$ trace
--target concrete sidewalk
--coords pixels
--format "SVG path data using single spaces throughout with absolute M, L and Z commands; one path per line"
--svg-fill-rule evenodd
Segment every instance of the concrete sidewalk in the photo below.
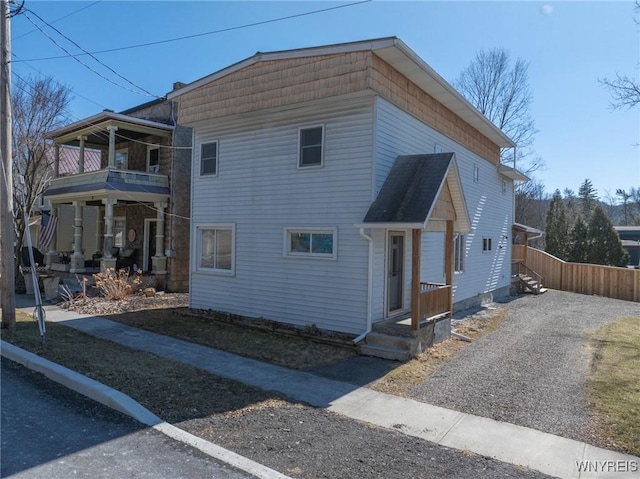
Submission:
M 269 364 L 188 342 L 134 328 L 99 317 L 88 317 L 54 307 L 47 307 L 47 320 L 61 323 L 95 336 L 192 365 L 219 376 L 282 394 L 294 400 L 325 408 L 345 416 L 388 428 L 441 445 L 494 458 L 501 461 L 530 468 L 556 477 L 582 479 L 587 478 L 640 478 L 640 458 L 599 448 L 580 442 L 531 429 L 439 407 L 416 401 L 382 393 L 314 375 Z M 582 463 L 586 471 L 579 472 L 577 463 Z M 32 306 L 25 311 L 32 312 Z

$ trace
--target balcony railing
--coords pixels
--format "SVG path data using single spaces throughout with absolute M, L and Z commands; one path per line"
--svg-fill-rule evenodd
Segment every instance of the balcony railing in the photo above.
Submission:
M 54 178 L 51 180 L 45 196 L 50 195 L 54 195 L 59 192 L 68 192 L 83 187 L 91 189 L 109 189 L 109 185 L 118 185 L 118 189 L 123 190 L 133 190 L 145 187 L 156 189 L 167 189 L 168 194 L 169 181 L 167 176 L 158 174 L 132 170 L 122 170 L 111 167 L 105 169 L 66 176 Z

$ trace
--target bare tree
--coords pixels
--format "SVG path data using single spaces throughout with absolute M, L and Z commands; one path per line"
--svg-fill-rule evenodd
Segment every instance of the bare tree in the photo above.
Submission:
M 637 75 L 635 78 L 624 74 L 616 73 L 616 79 L 611 79 L 605 78 L 599 81 L 604 86 L 609 89 L 612 97 L 611 106 L 615 109 L 629 109 L 640 105 L 640 82 L 638 82 Z M 636 15 L 634 20 L 637 25 L 640 25 L 640 1 L 636 1 L 634 9 Z
M 545 229 L 545 218 L 548 205 L 547 197 L 544 184 L 537 180 L 533 180 L 525 183 L 516 191 L 515 212 L 515 221 L 536 228 L 543 230 Z
M 502 48 L 487 50 L 480 50 L 469 65 L 452 84 L 483 114 L 516 143 L 518 164 L 525 173 L 529 174 L 544 166 L 542 159 L 533 150 L 532 146 L 536 132 L 535 123 L 530 114 L 531 105 L 533 98 L 528 77 L 528 63 L 519 58 L 513 64 L 508 52 Z M 501 161 L 510 163 L 513 159 L 512 153 L 506 150 Z
M 20 262 L 20 252 L 28 219 L 23 212 L 30 214 L 52 175 L 53 155 L 48 151 L 49 147 L 45 138 L 46 133 L 59 127 L 67 122 L 67 110 L 70 99 L 70 91 L 67 87 L 59 85 L 50 77 L 19 79 L 14 84 L 12 95 L 13 129 L 13 141 L 14 189 L 14 206 L 18 215 L 15 223 L 16 241 L 15 261 Z

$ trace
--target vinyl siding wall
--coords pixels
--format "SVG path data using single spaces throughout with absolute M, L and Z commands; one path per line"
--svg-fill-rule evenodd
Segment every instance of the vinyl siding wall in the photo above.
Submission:
M 378 193 L 397 156 L 408 154 L 433 153 L 436 144 L 445 151 L 455 153 L 472 229 L 466 236 L 465 272 L 454 274 L 454 302 L 465 300 L 509 285 L 510 280 L 512 207 L 513 181 L 507 180 L 507 194 L 502 194 L 502 176 L 498 174 L 496 165 L 486 160 L 378 96 L 376 103 L 375 193 Z M 423 232 L 421 281 L 444 282 L 444 233 Z M 374 291 L 378 294 L 384 290 L 385 274 L 374 272 Z M 380 300 L 375 300 L 373 311 L 373 321 L 383 319 L 385 312 Z M 385 248 L 377 243 L 385 238 L 379 233 L 376 237 L 376 269 L 380 264 L 380 254 L 384 254 Z M 493 249 L 489 252 L 482 252 L 483 237 L 491 237 Z M 405 293 L 410 287 L 410 268 L 405 273 Z M 410 235 L 406 236 L 406 257 L 411 253 Z M 479 167 L 479 182 L 474 182 L 474 164 Z
M 190 297 L 191 307 L 217 310 L 254 317 L 261 317 L 303 326 L 313 324 L 317 327 L 357 334 L 366 329 L 368 244 L 353 225 L 362 221 L 371 201 L 372 171 L 373 97 L 341 98 L 313 106 L 301 106 L 278 112 L 269 111 L 202 122 L 194 126 L 194 157 L 192 163 L 192 247 Z M 219 224 L 235 224 L 235 275 L 226 276 L 197 271 L 197 226 Z M 283 256 L 286 227 L 337 228 L 337 259 L 291 258 Z M 320 168 L 298 169 L 298 128 L 324 125 L 324 165 Z M 218 172 L 216 177 L 200 176 L 200 144 L 218 141 Z

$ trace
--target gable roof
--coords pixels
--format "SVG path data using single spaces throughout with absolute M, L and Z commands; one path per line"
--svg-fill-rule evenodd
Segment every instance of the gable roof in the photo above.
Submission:
M 364 218 L 362 227 L 379 227 L 426 228 L 441 192 L 447 185 L 451 195 L 456 214 L 456 231 L 465 232 L 470 230 L 469 218 L 459 179 L 454 153 L 440 153 L 438 154 L 427 154 L 399 156 L 394 163 L 377 197 L 371 205 Z
M 404 43 L 396 37 L 383 38 L 347 43 L 308 48 L 263 53 L 258 51 L 255 55 L 172 91 L 167 95 L 167 99 L 172 99 L 259 62 L 279 60 L 362 51 L 371 51 L 405 76 L 419 87 L 500 147 L 514 147 L 515 143 L 474 107 L 442 77 Z

